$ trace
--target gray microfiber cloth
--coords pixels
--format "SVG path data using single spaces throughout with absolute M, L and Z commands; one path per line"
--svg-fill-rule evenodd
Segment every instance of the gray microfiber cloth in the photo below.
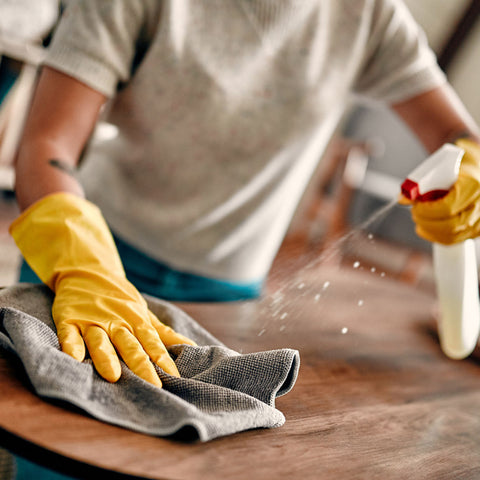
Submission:
M 181 378 L 172 377 L 157 368 L 164 388 L 158 388 L 144 381 L 133 373 L 122 363 L 122 376 L 116 384 L 108 383 L 97 374 L 90 359 L 79 362 L 61 352 L 51 314 L 53 295 L 47 287 L 41 285 L 19 284 L 0 290 L 0 346 L 18 355 L 37 394 L 43 397 L 68 402 L 100 420 L 154 436 L 168 436 L 176 434 L 183 439 L 205 441 L 248 429 L 277 427 L 284 424 L 286 418 L 275 406 L 275 398 L 290 391 L 296 381 L 299 365 L 299 355 L 296 350 L 282 349 L 246 354 L 240 354 L 228 348 L 210 334 L 184 312 L 168 302 L 145 296 L 150 308 L 162 322 L 197 342 L 198 346 L 175 345 L 169 349 L 181 374 Z

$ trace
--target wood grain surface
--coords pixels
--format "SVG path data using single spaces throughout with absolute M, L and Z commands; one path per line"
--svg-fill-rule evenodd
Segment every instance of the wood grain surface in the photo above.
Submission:
M 193 317 L 229 346 L 241 352 L 287 347 L 299 349 L 301 357 L 300 373 L 295 389 L 277 400 L 277 406 L 286 416 L 286 425 L 277 429 L 248 431 L 206 443 L 187 443 L 177 439 L 156 438 L 102 423 L 68 407 L 47 402 L 34 394 L 20 366 L 10 355 L 0 351 L 0 439 L 3 445 L 38 461 L 86 478 L 103 469 L 103 478 L 122 478 L 126 475 L 152 479 L 408 479 L 480 479 L 480 364 L 477 350 L 468 360 L 454 361 L 443 356 L 438 344 L 435 322 L 435 297 L 361 267 L 314 269 L 278 282 L 261 301 L 223 304 L 179 304 Z

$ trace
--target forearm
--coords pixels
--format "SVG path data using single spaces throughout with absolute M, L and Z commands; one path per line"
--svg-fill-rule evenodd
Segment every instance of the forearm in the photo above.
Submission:
M 26 123 L 15 163 L 16 184 L 15 188 L 19 206 L 23 210 L 48 194 L 59 192 L 66 192 L 83 196 L 83 190 L 74 173 L 80 157 L 93 130 L 100 110 L 105 100 L 104 96 L 72 78 L 54 70 L 46 68 L 41 75 Z
M 480 142 L 480 130 L 456 94 L 450 86 L 445 85 L 394 105 L 391 108 L 401 117 L 419 139 L 428 151 L 433 152 L 445 143 L 452 142 L 462 137 L 468 137 L 475 141 Z
M 26 138 L 24 143 L 19 152 L 15 166 L 16 183 L 15 188 L 17 201 L 22 211 L 43 197 L 50 194 L 63 191 L 80 196 L 84 196 L 82 187 L 75 177 L 76 159 L 72 157 L 71 152 L 63 151 L 47 140 Z
M 417 201 L 409 202 L 412 206 L 412 217 L 416 225 L 416 233 L 427 241 L 449 245 L 480 236 L 480 139 L 479 128 L 451 88 L 446 86 L 431 91 L 394 106 L 394 110 L 401 116 L 423 143 L 428 150 L 435 151 L 446 143 L 454 143 L 462 149 L 463 153 L 457 179 L 446 195 L 433 201 Z

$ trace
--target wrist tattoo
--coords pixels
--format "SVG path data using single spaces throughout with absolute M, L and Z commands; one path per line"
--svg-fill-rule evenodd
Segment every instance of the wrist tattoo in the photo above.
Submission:
M 76 169 L 67 163 L 63 161 L 56 159 L 52 159 L 47 163 L 53 167 L 58 169 L 65 173 L 75 178 L 76 176 Z

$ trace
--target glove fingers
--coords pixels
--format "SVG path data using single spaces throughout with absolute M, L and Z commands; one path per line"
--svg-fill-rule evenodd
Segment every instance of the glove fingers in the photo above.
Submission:
M 194 341 L 183 335 L 176 332 L 170 327 L 159 321 L 157 317 L 149 310 L 150 319 L 152 324 L 156 330 L 160 338 L 165 346 L 169 346 L 179 344 L 185 344 L 194 346 L 197 345 Z
M 433 222 L 418 224 L 416 227 L 416 233 L 421 237 L 430 242 L 441 243 L 446 245 L 456 243 L 463 240 L 463 237 L 468 238 L 468 230 L 458 228 L 446 231 L 444 223 L 438 224 L 432 224 Z
M 423 238 L 429 241 L 437 242 L 447 244 L 456 243 L 464 240 L 468 238 L 475 238 L 480 232 L 479 228 L 480 216 L 480 203 L 476 203 L 455 215 L 441 219 L 429 218 L 419 216 L 417 210 L 412 211 L 412 216 L 417 225 L 416 232 Z
M 149 357 L 137 339 L 127 329 L 121 328 L 116 331 L 112 336 L 112 340 L 117 350 L 128 367 L 137 375 L 146 381 L 156 386 L 161 387 L 162 383 L 157 374 L 151 362 Z
M 479 232 L 480 230 L 480 220 L 474 227 L 473 229 L 465 229 L 454 232 L 447 235 L 443 233 L 439 234 L 432 230 L 426 230 L 419 226 L 416 227 L 416 233 L 421 237 L 428 241 L 442 244 L 449 245 L 465 241 L 465 240 L 473 238 L 472 231 Z
M 58 322 L 57 327 L 57 334 L 60 345 L 63 352 L 69 355 L 79 362 L 83 361 L 85 357 L 85 344 L 81 334 L 77 327 L 67 322 Z
M 453 197 L 451 200 L 451 205 L 450 210 L 453 215 L 472 207 L 472 205 L 476 204 L 480 195 L 480 185 L 476 178 L 468 175 L 468 168 L 464 170 L 460 175 L 452 190 Z
M 116 352 L 106 332 L 100 327 L 94 325 L 86 328 L 84 334 L 85 342 L 97 372 L 105 379 L 110 382 L 115 382 L 121 377 L 121 366 Z
M 448 194 L 441 198 L 433 201 L 421 202 L 423 201 L 415 202 L 412 207 L 412 215 L 421 221 L 422 218 L 431 219 L 441 219 L 454 216 L 469 208 L 476 203 L 480 193 L 479 184 L 464 177 L 460 177 L 455 185 Z
M 174 376 L 179 377 L 180 375 L 174 361 L 170 356 L 164 344 L 158 334 L 155 328 L 151 327 L 135 328 L 135 334 L 142 345 L 145 351 L 153 362 L 161 368 L 167 373 Z

